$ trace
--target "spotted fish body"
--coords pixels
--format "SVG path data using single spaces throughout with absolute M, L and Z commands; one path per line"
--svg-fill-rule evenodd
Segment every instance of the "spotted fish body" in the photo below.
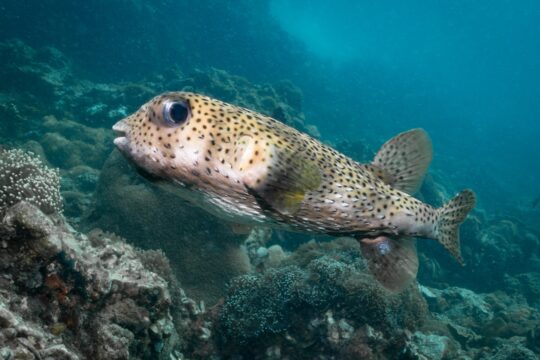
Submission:
M 141 169 L 167 188 L 218 216 L 234 223 L 267 225 L 296 231 L 353 236 L 360 240 L 372 271 L 383 284 L 392 289 L 400 289 L 414 278 L 418 264 L 414 244 L 410 237 L 436 238 L 461 262 L 457 229 L 474 204 L 474 194 L 466 189 L 442 209 L 436 209 L 410 196 L 420 185 L 431 158 L 431 143 L 423 130 L 413 130 L 399 135 L 385 143 L 371 164 L 360 164 L 313 138 L 267 116 L 194 93 L 176 92 L 157 96 L 134 113 L 116 124 L 113 128 L 118 134 L 115 143 L 121 152 Z M 403 279 L 393 273 L 405 270 L 408 275 Z

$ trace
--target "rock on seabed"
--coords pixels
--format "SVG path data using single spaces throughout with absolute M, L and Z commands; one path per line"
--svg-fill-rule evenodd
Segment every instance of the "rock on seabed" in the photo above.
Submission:
M 83 235 L 76 232 L 63 222 L 62 218 L 48 217 L 32 204 L 21 202 L 8 209 L 0 225 L 1 244 L 0 254 L 0 359 L 170 359 L 169 355 L 178 344 L 178 335 L 172 321 L 169 285 L 161 276 L 145 268 L 137 251 L 123 241 L 107 236 Z

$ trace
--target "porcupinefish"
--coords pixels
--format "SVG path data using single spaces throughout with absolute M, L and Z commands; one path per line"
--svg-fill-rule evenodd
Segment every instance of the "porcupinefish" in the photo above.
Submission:
M 117 134 L 114 144 L 146 177 L 213 214 L 232 223 L 269 226 L 294 231 L 354 237 L 358 240 L 370 271 L 381 284 L 393 291 L 401 291 L 416 277 L 418 266 L 415 237 L 436 239 L 462 264 L 458 227 L 475 204 L 475 194 L 470 190 L 464 190 L 439 209 L 418 200 L 411 195 L 419 189 L 432 157 L 431 141 L 423 129 L 414 129 L 400 134 L 384 143 L 370 164 L 361 164 L 313 138 L 270 117 L 198 94 L 185 92 L 171 92 L 157 96 L 131 115 L 121 120 L 112 127 Z

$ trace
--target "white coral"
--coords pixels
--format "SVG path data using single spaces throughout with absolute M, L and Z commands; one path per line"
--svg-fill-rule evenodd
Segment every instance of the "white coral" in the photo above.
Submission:
M 9 207 L 23 200 L 38 207 L 44 212 L 50 214 L 55 212 L 61 214 L 63 207 L 60 191 L 60 176 L 58 170 L 47 168 L 33 153 L 27 152 L 17 149 L 11 150 L 0 150 L 0 211 L 4 210 Z

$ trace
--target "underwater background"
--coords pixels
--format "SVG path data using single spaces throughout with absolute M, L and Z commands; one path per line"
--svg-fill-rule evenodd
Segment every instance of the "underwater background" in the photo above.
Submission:
M 335 1 L 273 0 L 202 1 L 98 0 L 85 2 L 0 0 L 0 359 L 537 359 L 540 353 L 540 43 L 539 1 Z M 146 182 L 114 148 L 112 125 L 161 92 L 183 90 L 201 93 L 269 115 L 315 137 L 360 162 L 369 162 L 381 144 L 402 131 L 421 126 L 428 132 L 434 144 L 434 160 L 417 198 L 439 207 L 464 187 L 476 191 L 479 203 L 461 228 L 461 248 L 467 266 L 461 267 L 435 241 L 418 240 L 420 263 L 418 282 L 396 296 L 383 290 L 367 272 L 356 240 L 256 229 L 245 235 L 234 233 L 228 224 Z

